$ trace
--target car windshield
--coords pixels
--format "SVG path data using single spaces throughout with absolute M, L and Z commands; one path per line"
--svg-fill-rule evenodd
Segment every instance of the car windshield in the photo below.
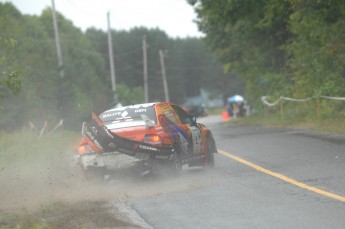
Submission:
M 143 116 L 145 116 L 156 124 L 156 117 L 155 110 L 153 104 L 143 104 L 139 105 L 136 105 L 124 107 L 116 108 L 106 111 L 101 114 L 100 113 L 100 118 L 105 124 L 109 129 L 113 129 L 120 128 L 138 126 L 145 125 L 145 120 L 144 122 Z

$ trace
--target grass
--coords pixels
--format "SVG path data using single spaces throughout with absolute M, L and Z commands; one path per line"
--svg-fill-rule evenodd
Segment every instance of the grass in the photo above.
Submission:
M 229 121 L 226 125 L 259 125 L 271 127 L 289 127 L 307 129 L 324 132 L 329 132 L 342 135 L 345 135 L 345 118 L 339 118 L 341 117 L 330 119 L 306 118 L 292 117 L 281 119 L 280 116 L 276 116 L 272 115 L 268 117 L 264 117 L 261 113 L 256 115 L 252 116 Z
M 1 220 L 1 217 L 0 220 L 0 229 L 45 229 L 49 229 L 53 228 L 49 226 L 44 222 L 42 220 L 36 219 L 33 217 L 29 215 L 23 216 L 20 217 L 20 220 L 18 220 L 18 216 L 13 214 L 14 215 L 7 215 L 5 220 Z
M 40 211 L 33 213 L 28 213 L 28 212 L 20 214 L 16 213 L 0 213 L 0 229 L 49 229 L 72 228 L 78 229 L 101 228 L 138 228 L 137 226 L 127 221 L 119 215 L 114 214 L 114 210 L 111 205 L 96 201 L 92 201 L 90 202 L 80 202 L 72 204 L 59 203 L 55 203 L 44 206 L 43 205 Z
M 36 133 L 29 131 L 22 131 L 8 134 L 0 132 L 0 229 L 18 228 L 23 229 L 40 229 L 73 228 L 79 229 L 90 228 L 136 228 L 119 215 L 114 213 L 112 206 L 105 204 L 110 199 L 120 198 L 121 195 L 99 184 L 87 183 L 80 169 L 73 162 L 74 151 L 78 145 L 80 138 L 80 133 L 60 130 L 49 135 L 44 135 L 39 139 Z
M 22 202 L 29 199 L 39 199 L 62 183 L 67 183 L 66 177 L 74 175 L 70 165 L 70 159 L 73 155 L 73 149 L 78 145 L 79 134 L 77 133 L 61 130 L 49 135 L 44 135 L 39 139 L 36 133 L 25 130 L 12 133 L 0 133 L 0 181 L 1 185 L 0 194 L 0 229 L 15 228 L 49 228 L 46 223 L 36 217 L 32 217 L 26 205 L 21 206 Z M 16 208 L 21 209 L 21 214 L 10 213 Z M 42 210 L 46 209 L 48 205 L 44 205 Z M 56 185 L 52 184 L 53 179 Z
M 4 133 L 0 135 L 0 157 L 5 157 L 9 155 L 17 155 L 26 159 L 34 159 L 36 156 L 44 154 L 50 154 L 65 150 L 73 141 L 73 140 L 77 140 L 76 134 L 72 132 L 62 131 L 57 132 L 53 134 L 44 136 L 40 140 L 34 132 L 28 131 L 21 131 L 8 134 L 4 134 Z
M 30 131 L 21 131 L 8 134 L 2 133 L 0 135 L 0 169 L 4 172 L 13 168 L 22 166 L 23 168 L 28 167 L 33 168 L 45 162 L 48 164 L 56 160 L 54 165 L 63 162 L 63 158 L 72 154 L 74 148 L 77 147 L 79 137 L 78 133 L 61 130 L 49 135 L 46 135 L 39 139 L 35 133 Z

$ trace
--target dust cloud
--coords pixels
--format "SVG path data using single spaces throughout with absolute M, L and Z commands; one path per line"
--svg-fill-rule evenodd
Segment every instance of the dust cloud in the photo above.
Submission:
M 102 184 L 94 184 L 87 181 L 81 171 L 73 161 L 73 153 L 71 151 L 53 155 L 42 155 L 25 164 L 25 159 L 6 165 L 2 165 L 0 175 L 0 182 L 1 186 L 0 193 L 0 210 L 12 211 L 13 210 L 25 209 L 28 211 L 36 211 L 41 209 L 44 205 L 55 202 L 76 203 L 84 200 L 95 201 L 112 198 L 121 198 L 121 194 L 116 193 L 115 195 Z
M 11 213 L 16 214 L 15 221 L 28 214 L 34 218 L 44 218 L 52 228 L 99 228 L 112 225 L 129 226 L 133 228 L 143 228 L 135 224 L 132 220 L 122 213 L 120 209 L 116 209 L 111 203 L 126 203 L 129 198 L 143 198 L 175 192 L 197 189 L 210 185 L 210 181 L 205 179 L 206 170 L 199 168 L 187 169 L 179 173 L 173 173 L 169 170 L 159 170 L 151 176 L 140 176 L 130 168 L 110 171 L 107 180 L 88 181 L 73 158 L 75 146 L 78 142 L 78 137 L 73 137 L 67 144 L 58 142 L 54 139 L 44 138 L 38 140 L 30 140 L 30 146 L 27 152 L 24 147 L 17 148 L 13 146 L 7 147 L 0 143 L 1 148 L 0 175 L 0 226 L 3 222 L 1 218 L 4 214 Z M 82 226 L 78 226 L 76 219 L 83 220 Z M 4 225 L 12 225 L 7 220 Z M 95 222 L 100 222 L 96 226 Z

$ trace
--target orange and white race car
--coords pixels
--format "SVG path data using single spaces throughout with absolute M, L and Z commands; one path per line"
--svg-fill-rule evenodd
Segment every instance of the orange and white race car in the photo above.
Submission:
M 184 164 L 191 166 L 208 166 L 213 167 L 215 163 L 213 153 L 217 152 L 215 141 L 210 130 L 204 125 L 196 122 L 196 117 L 190 116 L 180 107 L 170 102 L 151 103 L 134 105 L 116 108 L 105 111 L 98 116 L 93 113 L 91 122 L 83 124 L 82 133 L 83 137 L 79 145 L 77 159 L 86 173 L 93 173 L 96 171 L 108 169 L 115 167 L 121 168 L 131 164 L 141 162 L 147 169 L 148 173 L 156 165 L 170 166 L 176 169 L 181 169 Z

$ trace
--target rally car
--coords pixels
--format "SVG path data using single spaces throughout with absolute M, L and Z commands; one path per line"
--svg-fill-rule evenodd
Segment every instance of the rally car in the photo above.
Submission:
M 188 115 L 181 107 L 169 102 L 158 102 L 152 103 L 134 105 L 110 109 L 104 112 L 99 115 L 93 114 L 90 122 L 83 124 L 82 131 L 83 137 L 79 145 L 77 156 L 77 160 L 85 173 L 89 175 L 114 168 L 128 167 L 140 163 L 147 169 L 142 171 L 149 172 L 157 165 L 161 165 L 178 170 L 182 168 L 182 165 L 195 166 L 208 166 L 213 167 L 215 163 L 213 153 L 217 152 L 215 141 L 210 130 L 204 125 L 196 122 L 196 117 Z

